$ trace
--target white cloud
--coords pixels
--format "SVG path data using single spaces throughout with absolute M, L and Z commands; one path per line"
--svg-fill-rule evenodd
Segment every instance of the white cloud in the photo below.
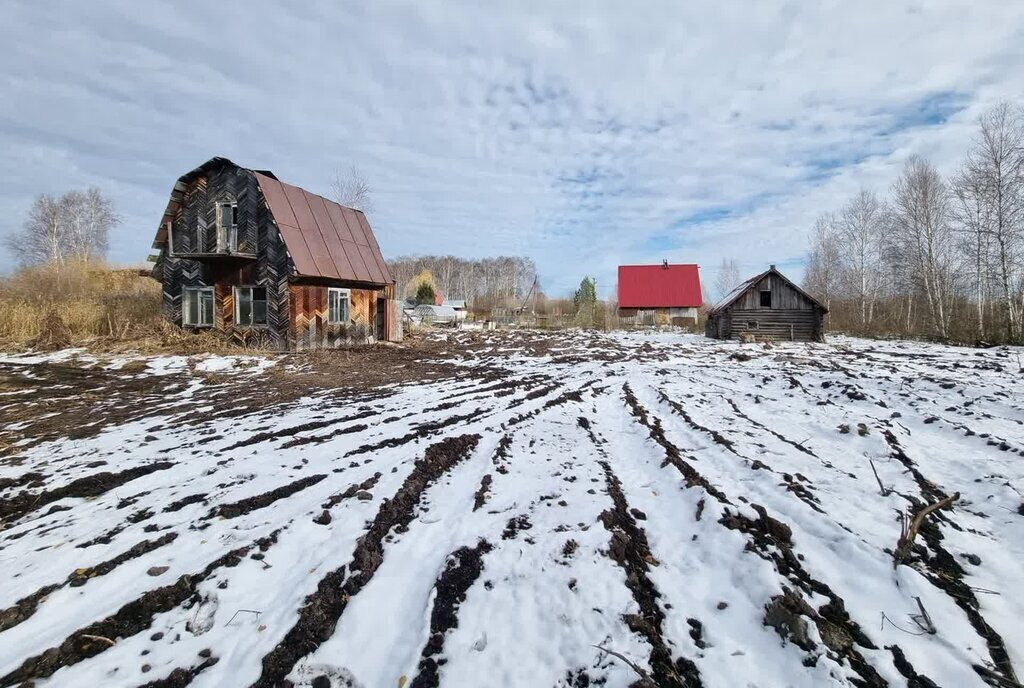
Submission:
M 1020 100 L 1024 89 L 1024 4 L 1000 2 L 739 3 L 727 1 L 686 3 L 527 3 L 499 11 L 489 4 L 443 2 L 338 4 L 218 3 L 6 3 L 0 28 L 0 176 L 0 232 L 17 228 L 35 194 L 95 183 L 113 193 L 125 221 L 113 241 L 112 259 L 134 263 L 144 258 L 173 180 L 210 157 L 221 154 L 315 191 L 327 192 L 335 167 L 355 162 L 374 185 L 375 211 L 370 218 L 387 253 L 526 254 L 536 259 L 547 291 L 566 292 L 587 272 L 611 288 L 617 263 L 669 259 L 701 262 L 708 280 L 722 257 L 735 257 L 751 273 L 769 262 L 789 264 L 803 256 L 804 236 L 818 212 L 836 207 L 861 184 L 885 191 L 909 153 L 925 154 L 950 173 L 968 144 L 977 115 L 1000 98 Z

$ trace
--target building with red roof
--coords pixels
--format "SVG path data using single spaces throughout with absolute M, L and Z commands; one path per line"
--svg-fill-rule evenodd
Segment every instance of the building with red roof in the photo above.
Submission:
M 697 264 L 671 264 L 664 261 L 659 265 L 624 265 L 618 267 L 618 310 L 620 317 L 637 319 L 637 324 L 673 324 L 677 325 L 696 324 L 698 310 L 704 303 Z

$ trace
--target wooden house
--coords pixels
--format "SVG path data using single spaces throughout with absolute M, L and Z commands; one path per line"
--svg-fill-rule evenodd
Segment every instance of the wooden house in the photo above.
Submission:
M 224 158 L 214 158 L 177 179 L 155 237 L 152 276 L 163 284 L 163 314 L 168 321 L 190 330 L 212 329 L 243 345 L 284 350 L 323 348 L 376 340 L 401 340 L 401 311 L 394 297 L 394 282 L 364 214 L 278 180 L 270 171 L 245 169 Z
M 743 282 L 709 311 L 705 329 L 707 336 L 720 339 L 742 338 L 746 335 L 759 340 L 824 341 L 823 318 L 828 309 L 783 275 L 772 264 L 769 269 Z
M 618 267 L 617 295 L 618 301 L 618 314 L 620 318 L 631 320 L 636 324 L 657 325 L 697 325 L 698 309 L 704 304 L 698 266 L 694 264 L 671 264 L 664 261 L 659 265 L 623 265 Z

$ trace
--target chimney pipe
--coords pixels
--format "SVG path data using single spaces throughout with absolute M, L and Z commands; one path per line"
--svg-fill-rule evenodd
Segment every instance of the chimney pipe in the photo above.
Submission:
M 663 268 L 667 269 L 669 267 L 667 259 L 663 259 Z

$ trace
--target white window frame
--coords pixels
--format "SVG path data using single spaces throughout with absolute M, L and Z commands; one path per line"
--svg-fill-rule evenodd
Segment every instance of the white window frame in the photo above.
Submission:
M 346 288 L 328 287 L 328 324 L 344 325 L 349 323 L 351 316 L 351 290 Z M 338 298 L 338 310 L 341 311 L 341 303 L 345 304 L 343 312 L 335 314 L 332 302 L 334 298 Z
M 238 234 L 237 229 L 237 202 L 230 200 L 217 201 L 216 208 L 215 228 L 216 234 L 217 244 L 216 248 L 217 252 L 225 252 L 229 253 L 237 251 Z M 223 213 L 226 208 L 230 208 L 231 216 L 231 224 L 227 226 L 226 246 L 221 243 L 222 234 L 221 231 Z
M 234 310 L 233 318 L 235 326 L 253 328 L 267 327 L 269 323 L 269 294 L 263 285 L 245 285 L 233 287 L 233 300 Z M 264 315 L 265 321 L 260 323 L 254 322 L 242 323 L 240 316 L 240 292 L 247 290 L 250 292 L 249 300 L 250 304 L 250 320 L 256 310 L 251 306 L 254 302 L 251 291 L 257 288 L 264 289 L 266 297 L 265 300 L 266 305 Z
M 213 327 L 216 316 L 216 306 L 214 288 L 205 286 L 187 286 L 182 288 L 182 326 L 187 327 L 202 328 L 209 327 Z M 189 322 L 188 310 L 188 295 L 190 292 L 196 294 L 195 298 L 200 299 L 197 309 L 199 322 Z M 208 293 L 211 305 L 209 322 L 204 322 L 203 295 Z

